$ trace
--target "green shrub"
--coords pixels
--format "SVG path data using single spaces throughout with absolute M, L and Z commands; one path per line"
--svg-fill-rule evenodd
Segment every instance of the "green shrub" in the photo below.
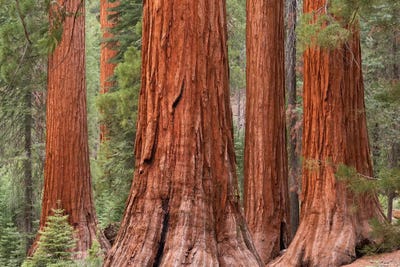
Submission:
M 73 236 L 73 227 L 68 222 L 68 215 L 63 215 L 64 211 L 61 209 L 53 209 L 54 215 L 48 216 L 46 224 L 42 232 L 41 230 L 37 249 L 32 258 L 30 258 L 22 265 L 25 267 L 40 267 L 44 266 L 59 267 L 65 266 L 65 267 L 74 265 L 72 258 L 74 253 L 73 249 L 76 245 L 76 241 Z

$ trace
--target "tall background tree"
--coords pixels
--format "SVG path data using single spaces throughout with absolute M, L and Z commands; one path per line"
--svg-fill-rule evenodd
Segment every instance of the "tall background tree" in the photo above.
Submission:
M 101 125 L 107 129 L 107 138 L 101 142 L 99 150 L 95 158 L 95 196 L 99 219 L 102 226 L 114 225 L 120 222 L 128 195 L 133 176 L 134 160 L 134 142 L 136 131 L 137 106 L 140 82 L 141 57 L 140 53 L 141 43 L 141 17 L 142 11 L 141 0 L 130 1 L 126 0 L 120 0 L 118 4 L 110 2 L 108 22 L 113 26 L 104 29 L 109 35 L 102 39 L 103 46 L 113 50 L 109 56 L 113 55 L 109 62 L 116 65 L 112 73 L 110 70 L 106 76 L 111 75 L 106 80 L 108 87 L 107 94 L 101 94 L 97 99 L 97 106 L 100 113 L 99 119 Z
M 166 2 L 144 2 L 143 26 L 142 79 L 139 110 L 138 131 L 135 144 L 136 160 L 135 176 L 119 234 L 105 262 L 105 266 L 122 266 L 127 264 L 164 266 L 185 264 L 198 265 L 244 265 L 257 266 L 261 264 L 251 240 L 245 221 L 240 211 L 235 166 L 231 112 L 229 103 L 226 18 L 225 2 L 199 0 L 195 6 L 191 1 L 177 0 Z
M 396 181 L 400 181 L 400 157 L 399 152 L 400 120 L 398 115 L 399 111 L 400 87 L 400 72 L 399 68 L 400 44 L 400 18 L 398 15 L 400 11 L 400 3 L 397 1 L 375 1 L 363 8 L 365 21 L 362 25 L 362 40 L 364 60 L 363 64 L 366 77 L 365 81 L 366 93 L 366 101 L 369 129 L 372 145 L 372 153 L 374 157 L 374 167 L 375 175 L 382 180 L 381 194 L 387 199 L 383 203 L 386 209 L 388 220 L 392 221 L 392 211 L 396 206 L 394 201 L 398 195 L 400 189 L 396 185 Z
M 342 29 L 335 17 L 327 13 L 325 0 L 315 1 L 305 0 L 304 5 L 304 12 L 309 14 L 308 19 L 309 27 L 319 27 L 327 25 L 325 29 L 318 32 L 311 40 L 304 54 L 304 97 L 303 168 L 301 221 L 297 234 L 284 256 L 276 262 L 274 266 L 298 266 L 302 265 L 321 266 L 339 266 L 355 259 L 357 247 L 371 241 L 371 229 L 369 222 L 373 217 L 383 221 L 383 218 L 375 192 L 357 194 L 348 188 L 346 182 L 337 180 L 335 176 L 340 165 L 353 167 L 359 175 L 350 178 L 357 179 L 373 176 L 366 123 L 363 80 L 361 66 L 360 35 L 358 25 L 351 17 L 341 16 L 346 28 Z M 343 39 L 327 40 L 323 38 L 331 35 L 333 30 L 335 37 L 343 37 Z M 322 46 L 328 41 L 331 48 Z
M 55 49 L 49 57 L 48 66 L 48 92 L 46 122 L 46 152 L 45 177 L 40 224 L 40 230 L 44 229 L 48 216 L 52 214 L 52 210 L 56 208 L 62 208 L 69 217 L 69 222 L 74 228 L 77 241 L 75 251 L 80 253 L 73 254 L 77 258 L 85 258 L 94 241 L 98 241 L 105 250 L 110 246 L 102 234 L 98 230 L 92 195 L 92 189 L 89 162 L 86 101 L 85 70 L 85 9 L 84 2 L 79 0 L 51 3 L 49 8 L 51 31 L 60 34 L 59 42 L 55 43 Z M 36 251 L 38 238 L 29 251 L 31 255 Z
M 290 235 L 289 218 L 288 177 L 286 142 L 285 103 L 284 38 L 284 1 L 276 1 L 272 3 L 265 1 L 247 1 L 247 58 L 246 117 L 245 152 L 244 171 L 244 205 L 246 217 L 256 248 L 265 264 L 278 255 L 280 250 L 287 247 Z
M 112 3 L 107 0 L 100 0 L 100 21 L 102 33 L 103 40 L 101 49 L 100 66 L 100 93 L 103 94 L 107 93 L 111 87 L 115 86 L 115 82 L 113 82 L 114 72 L 116 65 L 116 63 L 112 61 L 118 53 L 117 48 L 116 41 L 110 42 L 109 39 L 113 39 L 113 36 L 111 32 L 114 25 L 113 21 L 110 19 L 113 13 L 110 9 L 119 5 L 118 1 Z M 100 124 L 100 141 L 106 138 L 107 131 L 104 124 Z
M 0 83 L 0 173 L 1 216 L 0 231 L 4 241 L 0 246 L 0 261 L 2 266 L 15 266 L 22 261 L 22 256 L 30 245 L 35 231 L 35 222 L 39 215 L 39 199 L 42 180 L 42 171 L 44 140 L 44 92 L 46 72 L 45 55 L 41 44 L 43 32 L 47 30 L 45 15 L 45 7 L 38 3 L 31 1 L 20 0 L 18 1 L 0 1 L 1 6 L 0 15 Z M 13 251 L 18 246 L 19 252 Z M 14 243 L 12 247 L 8 245 Z

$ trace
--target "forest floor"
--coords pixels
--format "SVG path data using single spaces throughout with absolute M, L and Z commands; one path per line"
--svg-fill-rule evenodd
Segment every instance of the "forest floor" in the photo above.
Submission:
M 348 265 L 341 266 L 344 267 L 400 267 L 400 250 L 389 253 L 379 254 L 378 255 L 368 256 L 363 257 Z

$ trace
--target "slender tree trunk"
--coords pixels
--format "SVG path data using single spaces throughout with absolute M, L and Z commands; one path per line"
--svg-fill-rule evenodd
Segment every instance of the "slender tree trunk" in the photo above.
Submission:
M 69 217 L 69 222 L 74 228 L 77 241 L 76 252 L 76 258 L 85 258 L 94 240 L 98 240 L 103 249 L 107 249 L 109 245 L 103 235 L 98 230 L 92 196 L 91 180 L 89 166 L 85 76 L 85 46 L 84 1 L 78 0 L 60 1 L 50 7 L 50 19 L 53 24 L 56 19 L 56 14 L 62 9 L 71 14 L 64 18 L 62 40 L 49 58 L 48 67 L 48 90 L 46 130 L 47 128 L 46 145 L 45 179 L 42 203 L 42 210 L 39 229 L 43 230 L 48 216 L 53 214 L 52 209 L 61 207 Z M 38 236 L 30 251 L 31 256 L 37 247 Z
M 288 156 L 289 178 L 290 215 L 291 238 L 293 238 L 299 225 L 300 215 L 298 191 L 299 191 L 298 178 L 301 175 L 300 160 L 298 148 L 298 116 L 296 111 L 297 103 L 296 69 L 296 36 L 297 14 L 297 0 L 287 0 L 287 26 L 286 49 L 286 84 L 288 100 L 288 108 L 287 112 L 289 129 Z
M 389 154 L 389 168 L 393 169 L 395 168 L 399 168 L 400 160 L 400 143 L 396 142 L 392 143 L 391 148 Z M 397 196 L 395 191 L 390 189 L 387 193 L 388 203 L 387 214 L 387 218 L 390 224 L 391 222 L 392 224 L 393 210 L 393 202 L 396 196 Z
M 279 251 L 287 246 L 289 238 L 289 215 L 288 182 L 285 121 L 284 48 L 284 1 L 263 1 L 247 0 L 247 77 L 246 100 L 246 125 L 244 175 L 245 179 L 244 188 L 244 202 L 246 218 L 258 252 L 264 263 L 279 255 Z
M 238 99 L 237 106 L 237 118 L 238 116 L 237 123 L 237 131 L 240 132 L 242 127 L 241 120 L 242 122 L 241 118 L 242 114 L 241 113 L 241 89 L 238 89 L 238 96 L 237 101 Z
M 100 21 L 102 33 L 102 38 L 100 62 L 100 94 L 104 94 L 108 92 L 115 84 L 111 79 L 114 74 L 116 64 L 110 61 L 117 55 L 118 51 L 113 46 L 114 42 L 110 42 L 110 38 L 114 37 L 110 31 L 114 25 L 114 23 L 108 17 L 114 13 L 109 8 L 114 8 L 119 5 L 119 1 L 111 2 L 108 0 L 100 0 Z M 104 140 L 106 137 L 107 130 L 105 125 L 101 123 L 100 128 L 100 141 Z
M 395 197 L 395 193 L 392 191 L 388 193 L 387 198 L 388 203 L 387 212 L 387 219 L 389 223 L 392 223 L 393 211 L 393 202 Z
M 179 266 L 183 265 L 200 266 L 261 266 L 261 262 L 251 240 L 246 223 L 240 209 L 234 156 L 232 114 L 230 104 L 228 75 L 226 18 L 225 1 L 203 0 L 172 0 L 168 1 L 144 1 L 142 64 L 142 77 L 138 125 L 135 148 L 136 157 L 135 175 L 121 227 L 115 242 L 105 262 L 105 266 Z
M 359 173 L 369 176 L 373 175 L 367 132 L 364 102 L 364 90 L 361 67 L 361 55 L 359 33 L 355 26 L 352 35 L 346 44 L 335 50 L 329 50 L 317 47 L 308 48 L 304 55 L 304 121 L 303 144 L 303 170 L 301 220 L 297 234 L 284 256 L 275 262 L 274 266 L 340 266 L 354 260 L 356 256 L 356 247 L 370 240 L 370 230 L 369 220 L 374 217 L 383 220 L 384 218 L 376 197 L 373 193 L 360 195 L 356 195 L 347 188 L 345 182 L 338 182 L 334 176 L 339 163 L 354 167 Z M 305 13 L 323 9 L 327 0 L 304 0 L 304 7 Z
M 395 31 L 393 36 L 392 47 L 392 55 L 393 59 L 392 70 L 392 85 L 399 83 L 400 79 L 400 75 L 399 66 L 397 60 L 396 61 L 398 50 L 398 32 Z M 391 146 L 389 162 L 389 168 L 399 168 L 400 160 L 400 143 L 394 142 Z M 388 194 L 388 204 L 387 217 L 389 222 L 392 223 L 393 206 L 393 202 L 396 196 L 396 192 L 390 191 Z
M 378 176 L 377 175 L 377 167 L 379 163 L 379 159 L 381 155 L 381 150 L 379 142 L 380 140 L 380 130 L 379 123 L 375 123 L 373 126 L 372 131 L 372 150 L 373 166 L 375 167 L 374 172 L 374 177 Z
M 24 216 L 24 231 L 27 236 L 26 241 L 26 249 L 28 250 L 31 245 L 32 241 L 32 236 L 34 218 L 33 203 L 33 190 L 32 167 L 32 130 L 33 126 L 32 107 L 32 92 L 28 89 L 25 96 L 25 103 L 26 107 L 25 116 L 25 120 L 24 124 L 25 128 L 24 135 L 25 143 L 24 147 L 26 158 L 24 162 L 24 185 L 25 189 Z

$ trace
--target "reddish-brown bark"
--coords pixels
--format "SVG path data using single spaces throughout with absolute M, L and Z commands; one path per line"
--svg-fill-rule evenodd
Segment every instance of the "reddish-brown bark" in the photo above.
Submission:
M 352 27 L 353 34 L 346 44 L 334 50 L 329 50 L 314 46 L 306 50 L 304 57 L 304 96 L 303 166 L 301 221 L 297 234 L 284 256 L 272 265 L 277 266 L 340 266 L 354 260 L 356 256 L 356 247 L 369 240 L 370 236 L 369 220 L 374 217 L 384 219 L 375 194 L 356 195 L 346 187 L 345 182 L 339 182 L 335 177 L 335 173 L 339 164 L 355 167 L 359 173 L 372 177 L 372 169 L 366 124 L 364 101 L 364 90 L 361 67 L 361 56 L 359 34 L 358 30 Z M 304 9 L 306 13 L 318 10 L 324 10 L 326 0 L 304 0 Z
M 98 240 L 103 248 L 107 249 L 109 245 L 104 237 L 98 230 L 93 201 L 89 164 L 86 102 L 85 69 L 85 43 L 84 2 L 80 0 L 72 0 L 70 1 L 59 1 L 57 5 L 53 5 L 50 11 L 50 20 L 54 20 L 55 8 L 64 7 L 66 12 L 70 12 L 75 15 L 65 17 L 63 24 L 62 40 L 48 60 L 48 89 L 46 129 L 47 127 L 46 147 L 45 177 L 40 224 L 40 231 L 44 228 L 47 217 L 53 213 L 51 209 L 62 208 L 69 217 L 69 222 L 75 230 L 77 258 L 85 258 L 94 240 Z M 39 235 L 30 250 L 30 256 L 35 252 Z
M 179 266 L 183 265 L 200 266 L 261 266 L 261 262 L 253 245 L 243 216 L 240 209 L 234 158 L 232 116 L 229 100 L 228 80 L 227 39 L 225 1 L 203 0 L 172 0 L 168 1 L 144 1 L 142 68 L 142 81 L 140 97 L 138 126 L 135 149 L 136 155 L 134 180 L 119 234 L 105 262 L 105 266 Z
M 284 48 L 284 1 L 271 1 L 247 0 L 247 77 L 246 100 L 246 134 L 245 138 L 244 187 L 244 202 L 246 218 L 256 247 L 262 259 L 266 263 L 279 254 L 280 249 L 285 248 L 288 242 L 289 220 L 288 178 L 285 123 Z
M 101 45 L 100 66 L 100 94 L 104 94 L 108 92 L 110 88 L 114 86 L 115 82 L 111 80 L 115 70 L 116 64 L 111 61 L 117 54 L 119 52 L 113 46 L 114 42 L 109 42 L 113 35 L 110 31 L 114 25 L 113 21 L 108 18 L 114 13 L 110 9 L 118 6 L 120 1 L 111 2 L 108 0 L 100 0 L 100 21 L 103 41 Z M 104 140 L 106 137 L 106 127 L 103 123 L 100 126 L 100 140 Z

